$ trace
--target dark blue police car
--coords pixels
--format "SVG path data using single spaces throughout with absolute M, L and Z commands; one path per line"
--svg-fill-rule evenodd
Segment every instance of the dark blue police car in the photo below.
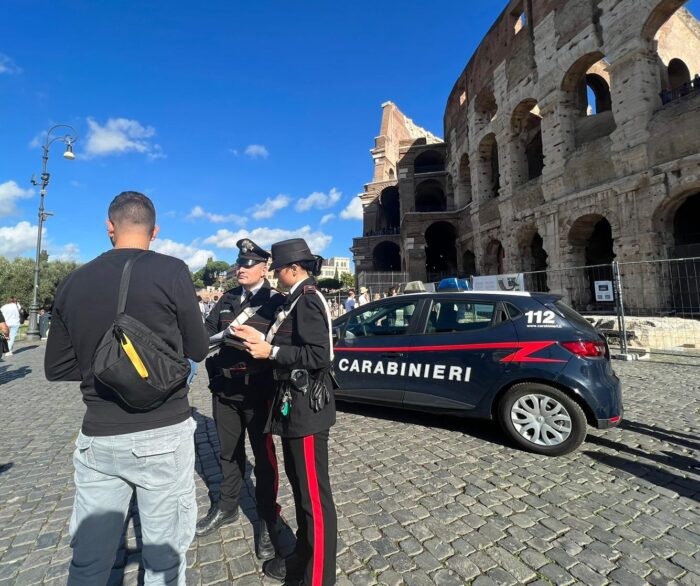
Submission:
M 339 400 L 395 406 L 427 412 L 498 420 L 505 431 L 517 444 L 531 451 L 552 456 L 572 452 L 584 441 L 587 423 L 601 429 L 619 425 L 623 411 L 620 382 L 613 372 L 607 342 L 583 317 L 563 303 L 558 295 L 520 292 L 437 292 L 389 297 L 360 307 L 334 321 L 335 371 L 340 387 L 336 392 Z

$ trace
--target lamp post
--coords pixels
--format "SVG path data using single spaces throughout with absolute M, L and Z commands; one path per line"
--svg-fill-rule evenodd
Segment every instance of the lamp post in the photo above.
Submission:
M 34 186 L 40 185 L 40 202 L 38 212 L 38 228 L 34 274 L 33 300 L 29 310 L 29 323 L 27 333 L 27 340 L 36 340 L 40 339 L 38 324 L 38 316 L 39 306 L 38 297 L 40 277 L 40 260 L 43 224 L 46 219 L 53 214 L 44 210 L 44 200 L 50 179 L 50 175 L 47 170 L 49 151 L 52 144 L 59 141 L 67 145 L 63 157 L 69 160 L 74 160 L 73 145 L 78 140 L 78 134 L 72 126 L 61 124 L 51 126 L 47 132 L 43 147 L 42 166 L 42 173 L 38 182 L 33 175 L 31 181 Z M 64 130 L 65 134 L 52 137 L 52 132 L 59 128 Z

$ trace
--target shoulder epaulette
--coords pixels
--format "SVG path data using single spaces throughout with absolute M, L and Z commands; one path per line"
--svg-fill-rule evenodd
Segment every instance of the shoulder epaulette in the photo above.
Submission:
M 303 289 L 303 294 L 314 293 L 318 290 L 317 289 L 315 285 L 305 285 Z

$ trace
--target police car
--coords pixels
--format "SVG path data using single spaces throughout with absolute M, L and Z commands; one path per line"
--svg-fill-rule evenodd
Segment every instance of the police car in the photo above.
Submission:
M 558 295 L 520 292 L 437 292 L 388 297 L 360 307 L 334 321 L 335 372 L 340 388 L 336 391 L 338 399 L 353 402 L 395 406 L 427 412 L 498 420 L 507 435 L 522 447 L 537 453 L 554 456 L 572 452 L 584 441 L 588 424 L 603 429 L 619 425 L 623 411 L 620 381 L 613 372 L 607 342 L 583 317 L 563 303 Z

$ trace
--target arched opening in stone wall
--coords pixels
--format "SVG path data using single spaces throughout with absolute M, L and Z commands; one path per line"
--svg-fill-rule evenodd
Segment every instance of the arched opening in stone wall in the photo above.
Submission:
M 378 208 L 376 229 L 380 232 L 392 233 L 397 232 L 400 226 L 400 200 L 398 187 L 394 186 L 384 188 L 378 198 Z
M 563 99 L 563 110 L 568 112 L 573 120 L 574 142 L 575 146 L 580 145 L 610 134 L 616 127 L 612 109 L 612 102 L 610 89 L 611 81 L 609 70 L 609 64 L 601 52 L 593 52 L 580 57 L 567 71 L 562 81 Z
M 500 172 L 498 154 L 498 147 L 495 135 L 492 132 L 483 138 L 478 148 L 479 158 L 479 172 L 480 198 L 482 201 L 498 196 L 500 188 Z
M 444 171 L 445 167 L 444 158 L 440 152 L 433 150 L 429 150 L 419 154 L 414 161 L 414 173 L 416 174 L 438 172 Z
M 490 123 L 496 116 L 498 109 L 497 103 L 493 91 L 489 86 L 480 91 L 474 101 L 475 117 L 475 132 L 478 133 Z
M 565 277 L 570 281 L 567 286 L 571 294 L 571 300 L 575 308 L 581 310 L 589 310 L 595 308 L 595 281 L 613 281 L 613 275 L 611 264 L 615 257 L 614 248 L 614 242 L 611 224 L 604 216 L 597 214 L 588 214 L 577 219 L 571 227 L 568 237 L 574 266 L 585 266 L 581 275 L 575 271 Z
M 455 227 L 448 222 L 439 221 L 432 224 L 428 227 L 425 233 L 426 247 L 426 270 L 428 281 L 436 281 L 445 277 L 457 275 L 457 256 L 456 245 L 457 231 Z
M 514 111 L 511 123 L 513 138 L 513 160 L 512 175 L 515 187 L 535 178 L 541 176 L 544 165 L 544 160 L 541 129 L 541 119 L 537 102 L 533 99 L 528 99 L 521 102 Z
M 401 271 L 401 256 L 400 247 L 395 242 L 385 241 L 376 245 L 373 251 L 373 266 L 375 271 Z
M 486 247 L 483 267 L 485 275 L 499 275 L 504 273 L 504 266 L 505 252 L 500 240 L 492 239 Z
M 674 216 L 673 223 L 673 231 L 675 250 L 675 256 L 679 258 L 688 257 L 700 257 L 700 193 L 695 193 L 687 198 L 678 208 Z
M 529 245 L 530 261 L 530 269 L 533 273 L 532 277 L 534 288 L 528 290 L 544 292 L 548 292 L 549 290 L 547 279 L 547 264 L 548 254 L 544 248 L 543 238 L 537 231 L 532 238 Z
M 668 75 L 669 89 L 672 91 L 681 91 L 683 87 L 689 85 L 691 80 L 690 71 L 684 62 L 681 59 L 675 58 L 669 62 L 667 70 Z
M 467 250 L 463 253 L 462 260 L 462 271 L 465 276 L 472 276 L 477 275 L 476 260 L 475 254 L 471 250 Z
M 432 179 L 421 182 L 416 186 L 415 197 L 415 212 L 437 212 L 446 210 L 446 200 L 444 191 L 440 182 Z
M 471 171 L 470 162 L 468 154 L 464 153 L 461 157 L 460 160 L 458 173 L 457 198 L 456 204 L 458 208 L 463 206 L 471 202 L 472 198 Z

